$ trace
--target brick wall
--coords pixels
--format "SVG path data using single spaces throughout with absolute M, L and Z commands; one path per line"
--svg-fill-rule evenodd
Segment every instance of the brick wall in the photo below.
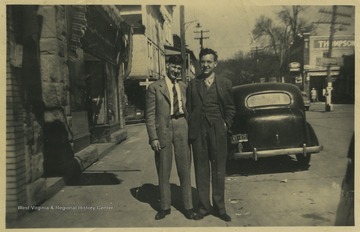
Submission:
M 10 60 L 14 56 L 10 55 L 11 51 L 14 47 L 15 43 L 12 20 L 11 22 L 11 14 L 10 10 L 7 19 L 7 27 L 8 31 L 7 36 L 7 49 L 6 72 L 6 150 L 6 218 L 9 219 L 17 218 L 22 212 L 17 210 L 17 205 L 26 205 L 26 176 L 25 153 L 25 139 L 23 122 L 24 124 L 24 110 L 21 103 L 21 95 L 22 87 L 19 78 L 16 74 L 18 70 L 17 70 L 10 65 Z
M 30 103 L 26 101 L 26 88 L 23 84 L 21 65 L 22 58 L 21 53 L 15 53 L 15 47 L 18 46 L 21 48 L 21 44 L 16 44 L 11 7 L 9 7 L 7 17 L 7 43 L 6 102 L 6 192 L 6 214 L 7 220 L 15 219 L 22 215 L 26 211 L 22 210 L 18 210 L 18 206 L 26 206 L 37 205 L 46 199 L 46 178 L 44 178 L 43 129 L 32 112 Z M 45 113 L 45 120 L 50 121 L 61 120 L 69 130 L 71 130 L 68 121 L 71 121 L 69 101 L 69 84 L 68 71 L 66 63 L 67 55 L 65 6 L 40 6 L 37 13 L 43 17 L 42 32 L 40 42 L 40 58 L 42 94 L 46 107 L 53 110 L 47 110 Z

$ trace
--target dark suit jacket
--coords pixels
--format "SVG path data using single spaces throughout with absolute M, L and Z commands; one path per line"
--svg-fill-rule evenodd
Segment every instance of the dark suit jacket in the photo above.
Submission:
M 189 131 L 189 140 L 193 140 L 197 138 L 200 134 L 201 116 L 203 104 L 203 97 L 200 88 L 203 83 L 203 79 L 201 75 L 196 78 L 190 81 L 189 85 L 187 89 L 187 108 L 189 116 L 188 115 Z M 233 101 L 233 97 L 231 92 L 232 84 L 230 80 L 223 78 L 219 78 L 215 76 L 215 81 L 214 83 L 216 86 L 222 116 L 229 129 L 233 122 L 233 118 L 235 114 L 235 110 Z
M 167 85 L 166 84 L 165 77 L 149 85 L 146 95 L 146 108 L 145 112 L 146 118 L 146 125 L 148 133 L 150 143 L 154 140 L 158 139 L 162 147 L 163 146 L 172 142 L 170 140 L 171 138 L 169 129 L 170 119 L 170 115 L 171 111 L 170 107 L 170 97 Z M 186 86 L 181 80 L 178 83 L 181 90 L 182 100 L 183 105 L 182 106 L 186 117 L 187 116 L 186 105 Z

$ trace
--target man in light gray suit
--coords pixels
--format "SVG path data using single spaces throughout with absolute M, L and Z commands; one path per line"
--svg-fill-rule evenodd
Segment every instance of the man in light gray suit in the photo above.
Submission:
M 146 125 L 151 147 L 155 152 L 155 161 L 157 170 L 160 193 L 160 208 L 155 217 L 156 220 L 162 219 L 171 212 L 171 199 L 170 184 L 169 180 L 172 166 L 172 157 L 175 156 L 176 165 L 181 187 L 183 204 L 185 209 L 184 214 L 186 218 L 193 219 L 195 215 L 193 209 L 191 188 L 190 169 L 191 160 L 188 142 L 188 128 L 186 118 L 187 114 L 186 107 L 186 86 L 183 82 L 179 81 L 182 67 L 182 59 L 177 56 L 172 56 L 166 64 L 167 76 L 149 85 L 146 95 Z

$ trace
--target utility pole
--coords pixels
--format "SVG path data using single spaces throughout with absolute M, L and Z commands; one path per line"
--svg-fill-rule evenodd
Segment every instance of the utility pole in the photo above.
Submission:
M 332 107 L 331 102 L 331 93 L 333 88 L 332 85 L 331 69 L 331 65 L 328 65 L 327 68 L 327 92 L 326 100 L 325 111 L 331 111 Z M 332 14 L 331 19 L 330 30 L 329 43 L 328 54 L 328 58 L 331 58 L 332 56 L 332 47 L 333 39 L 335 31 L 335 26 L 336 16 L 337 6 L 333 6 Z
M 187 83 L 187 78 L 186 73 L 187 75 L 186 64 L 186 50 L 185 31 L 185 12 L 184 5 L 181 5 L 180 8 L 180 28 L 181 46 L 181 56 L 183 61 L 182 68 L 182 81 L 185 83 Z
M 200 33 L 200 37 L 196 37 L 195 39 L 198 40 L 200 40 L 200 50 L 204 49 L 203 48 L 203 41 L 204 39 L 208 39 L 210 37 L 205 37 L 204 38 L 203 33 L 206 33 L 210 31 L 208 30 L 202 30 L 198 31 L 194 31 L 194 33 Z M 198 22 L 196 27 L 198 28 L 201 28 L 200 22 L 199 24 Z
M 332 50 L 335 31 L 336 31 L 335 26 L 336 24 L 345 25 L 349 25 L 349 23 L 341 22 L 337 22 L 336 20 L 337 16 L 350 17 L 351 17 L 351 15 L 337 12 L 338 6 L 334 5 L 332 8 L 332 11 L 327 11 L 323 9 L 322 9 L 318 12 L 322 13 L 331 14 L 330 28 L 329 45 L 328 49 L 327 58 L 331 59 L 332 57 Z M 327 77 L 326 98 L 325 111 L 332 111 L 331 93 L 333 89 L 332 85 L 331 68 L 331 62 L 325 66 L 327 66 Z M 329 22 L 319 22 L 317 23 L 329 24 Z
M 259 65 L 259 64 L 258 48 L 259 48 L 257 45 L 255 48 L 255 62 L 256 60 L 255 65 L 255 78 L 258 79 L 259 77 L 259 67 L 258 69 Z

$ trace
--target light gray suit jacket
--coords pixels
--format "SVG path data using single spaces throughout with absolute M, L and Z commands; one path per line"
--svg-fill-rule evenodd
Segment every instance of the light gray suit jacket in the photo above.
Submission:
M 146 95 L 146 109 L 145 113 L 146 119 L 146 125 L 150 143 L 154 140 L 158 139 L 162 147 L 172 142 L 169 129 L 171 108 L 170 97 L 167 85 L 166 84 L 165 77 L 149 85 Z M 182 101 L 182 108 L 184 111 L 186 118 L 187 116 L 186 101 L 186 85 L 181 81 L 178 82 L 181 91 Z

